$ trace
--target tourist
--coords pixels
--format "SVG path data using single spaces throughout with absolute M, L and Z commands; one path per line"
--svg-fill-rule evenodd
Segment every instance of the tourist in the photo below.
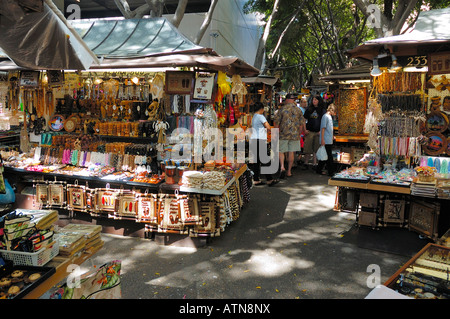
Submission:
M 271 129 L 271 128 L 264 115 L 264 104 L 260 102 L 256 102 L 253 106 L 254 115 L 252 119 L 252 133 L 250 139 L 250 149 L 252 150 L 253 158 L 249 165 L 254 174 L 253 178 L 255 186 L 267 184 L 261 180 L 261 177 L 265 177 L 268 186 L 272 186 L 278 183 L 278 179 L 274 178 L 274 174 L 261 174 L 261 167 L 271 167 L 270 154 L 270 149 L 268 148 L 267 131 Z
M 319 95 L 315 95 L 312 99 L 305 112 L 304 116 L 306 120 L 306 128 L 304 146 L 305 164 L 307 164 L 312 157 L 313 169 L 316 169 L 317 162 L 316 153 L 320 145 L 319 136 L 321 121 L 322 117 L 326 111 L 323 100 Z
M 306 130 L 305 125 L 305 120 L 302 111 L 295 103 L 295 94 L 287 94 L 284 105 L 281 108 L 277 113 L 274 119 L 275 128 L 279 128 L 279 156 L 281 168 L 280 169 L 280 174 L 281 178 L 294 176 L 292 174 L 292 168 L 294 161 L 295 153 L 301 151 L 300 140 L 300 135 Z M 285 164 L 285 156 L 287 156 L 288 167 L 286 171 Z
M 317 168 L 317 174 L 325 174 L 322 171 L 325 164 L 327 168 L 329 177 L 333 175 L 335 170 L 334 167 L 334 163 L 332 155 L 333 135 L 333 118 L 336 114 L 336 109 L 334 104 L 329 104 L 326 114 L 322 117 L 321 124 L 320 136 L 321 146 L 325 147 L 327 155 L 327 161 L 319 161 Z

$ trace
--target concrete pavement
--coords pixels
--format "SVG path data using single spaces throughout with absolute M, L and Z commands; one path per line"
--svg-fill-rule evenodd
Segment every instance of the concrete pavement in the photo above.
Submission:
M 161 245 L 154 240 L 103 234 L 104 246 L 96 255 L 82 266 L 100 265 L 112 259 L 122 260 L 122 294 L 125 299 L 332 299 L 363 299 L 371 290 L 372 266 L 376 265 L 380 271 L 380 283 L 386 282 L 411 256 L 393 254 L 361 248 L 353 242 L 344 240 L 345 235 L 355 223 L 355 214 L 333 212 L 336 188 L 327 185 L 328 177 L 319 175 L 309 170 L 296 169 L 293 177 L 283 180 L 275 187 L 255 186 L 251 191 L 251 201 L 243 209 L 239 219 L 231 224 L 221 236 L 200 247 L 183 243 L 184 247 Z

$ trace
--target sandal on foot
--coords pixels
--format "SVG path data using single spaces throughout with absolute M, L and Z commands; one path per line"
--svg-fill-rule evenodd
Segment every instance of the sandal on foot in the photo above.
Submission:
M 272 181 L 268 183 L 269 188 L 270 187 L 273 186 L 278 183 L 279 183 L 279 180 L 272 180 Z

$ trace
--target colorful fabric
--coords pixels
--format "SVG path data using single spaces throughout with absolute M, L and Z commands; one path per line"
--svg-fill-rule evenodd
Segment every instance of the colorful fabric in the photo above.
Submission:
M 300 130 L 302 125 L 305 121 L 302 111 L 294 103 L 290 103 L 283 106 L 276 114 L 274 120 L 279 128 L 279 140 L 300 140 Z
M 70 285 L 66 284 L 49 297 L 52 299 L 119 299 L 122 297 L 121 288 L 121 279 L 120 275 L 121 265 L 121 261 L 115 260 L 102 265 L 97 271 L 83 275 Z

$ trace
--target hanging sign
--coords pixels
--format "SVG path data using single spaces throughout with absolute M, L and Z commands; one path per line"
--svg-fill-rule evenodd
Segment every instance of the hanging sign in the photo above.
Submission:
M 420 55 L 418 56 L 411 56 L 403 57 L 403 59 L 400 58 L 401 57 L 398 58 L 400 63 L 405 67 L 423 67 L 427 66 L 428 60 L 426 55 Z M 403 60 L 404 59 L 405 59 L 404 63 Z
M 438 53 L 435 53 L 429 54 L 428 63 L 428 72 L 430 75 L 441 74 L 445 74 L 450 73 L 450 52 L 442 52 Z
M 194 73 L 189 71 L 166 71 L 165 92 L 168 94 L 183 94 L 187 95 L 192 93 L 192 88 L 194 76 Z
M 58 70 L 48 70 L 47 73 L 48 80 L 48 84 L 51 86 L 55 86 L 62 85 L 64 80 L 64 71 Z
M 216 73 L 202 72 L 197 72 L 195 82 L 194 90 L 193 95 L 193 99 L 196 100 L 211 101 L 212 99 L 214 88 L 216 81 Z
M 39 72 L 37 71 L 21 71 L 20 76 L 20 86 L 29 87 L 37 87 L 39 84 Z

